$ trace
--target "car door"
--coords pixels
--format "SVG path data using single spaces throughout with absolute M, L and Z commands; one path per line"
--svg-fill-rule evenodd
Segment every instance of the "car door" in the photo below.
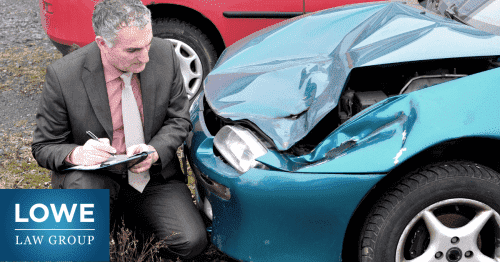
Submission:
M 219 30 L 226 32 L 228 34 L 224 37 L 226 44 L 231 44 L 240 39 L 250 34 L 263 28 L 292 17 L 298 16 L 303 14 L 303 0 L 228 0 L 220 3 L 223 7 L 222 9 L 224 18 L 227 20 Z

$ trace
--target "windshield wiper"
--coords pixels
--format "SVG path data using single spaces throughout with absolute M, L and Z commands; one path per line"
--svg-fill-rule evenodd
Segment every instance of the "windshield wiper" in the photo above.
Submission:
M 457 11 L 458 7 L 454 4 L 453 4 L 444 11 L 446 12 L 444 12 L 447 17 L 449 17 L 449 18 L 462 23 L 469 26 L 472 26 L 470 25 L 459 17 L 457 14 Z

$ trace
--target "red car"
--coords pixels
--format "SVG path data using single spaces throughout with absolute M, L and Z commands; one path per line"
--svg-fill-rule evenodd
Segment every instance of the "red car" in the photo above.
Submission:
M 153 25 L 153 32 L 155 36 L 173 41 L 176 48 L 176 52 L 180 59 L 186 90 L 191 100 L 201 89 L 202 80 L 214 66 L 219 56 L 225 48 L 242 38 L 256 31 L 289 18 L 324 9 L 338 6 L 377 0 L 212 0 L 141 0 L 152 11 Z M 39 0 L 42 24 L 51 41 L 63 55 L 67 54 L 73 44 L 83 46 L 93 42 L 95 37 L 91 20 L 94 6 L 99 0 Z

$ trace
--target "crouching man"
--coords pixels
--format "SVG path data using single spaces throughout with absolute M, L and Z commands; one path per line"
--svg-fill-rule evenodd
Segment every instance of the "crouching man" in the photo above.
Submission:
M 37 127 L 34 133 L 32 152 L 39 165 L 52 171 L 52 187 L 66 189 L 110 189 L 111 218 L 123 214 L 127 226 L 136 228 L 145 235 L 152 234 L 158 239 L 165 239 L 169 250 L 185 259 L 194 257 L 202 251 L 207 243 L 206 231 L 200 215 L 193 203 L 175 152 L 192 128 L 188 112 L 189 102 L 184 88 L 179 63 L 170 42 L 153 37 L 150 11 L 138 0 L 102 0 L 95 6 L 92 21 L 96 36 L 95 41 L 48 66 L 45 85 L 36 118 Z M 127 177 L 104 172 L 81 171 L 61 172 L 66 168 L 76 165 L 93 165 L 102 163 L 114 153 L 131 155 L 144 151 L 153 151 L 146 160 L 129 169 Z M 85 131 L 90 131 L 99 137 L 99 141 L 89 139 Z

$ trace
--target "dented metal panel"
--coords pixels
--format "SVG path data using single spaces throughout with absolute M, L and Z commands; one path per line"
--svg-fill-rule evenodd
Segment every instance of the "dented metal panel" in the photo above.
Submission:
M 308 15 L 300 19 L 293 19 L 248 37 L 228 48 L 219 60 L 216 67 L 205 80 L 205 92 L 208 103 L 218 115 L 233 120 L 247 119 L 255 124 L 272 139 L 278 150 L 288 149 L 307 134 L 322 118 L 336 106 L 349 74 L 353 68 L 402 62 L 462 57 L 489 56 L 500 55 L 500 37 L 480 31 L 452 20 L 399 3 L 383 3 L 354 6 L 345 8 L 331 9 Z M 344 138 L 338 137 L 317 148 L 308 160 L 306 157 L 295 159 L 293 166 L 316 160 L 333 148 L 339 148 L 339 142 L 366 133 L 372 134 L 375 130 L 362 130 L 354 125 Z M 396 126 L 408 123 L 411 112 L 402 111 L 399 116 L 385 119 L 386 125 Z M 386 139 L 391 134 L 381 131 L 375 135 L 370 143 Z M 390 160 L 400 162 L 409 149 L 397 157 L 395 152 Z M 397 100 L 388 100 L 384 104 L 394 104 Z M 329 155 L 343 154 L 340 150 Z
M 433 87 L 410 93 L 389 98 L 382 102 L 371 107 L 352 118 L 335 130 L 309 154 L 298 157 L 292 157 L 272 151 L 256 160 L 285 171 L 298 171 L 306 173 L 341 173 L 345 172 L 358 173 L 385 173 L 390 171 L 396 166 L 427 148 L 446 141 L 467 137 L 491 137 L 500 135 L 500 116 L 497 111 L 490 109 L 496 107 L 500 98 L 500 90 L 497 85 L 500 81 L 500 68 L 497 68 L 437 85 Z

